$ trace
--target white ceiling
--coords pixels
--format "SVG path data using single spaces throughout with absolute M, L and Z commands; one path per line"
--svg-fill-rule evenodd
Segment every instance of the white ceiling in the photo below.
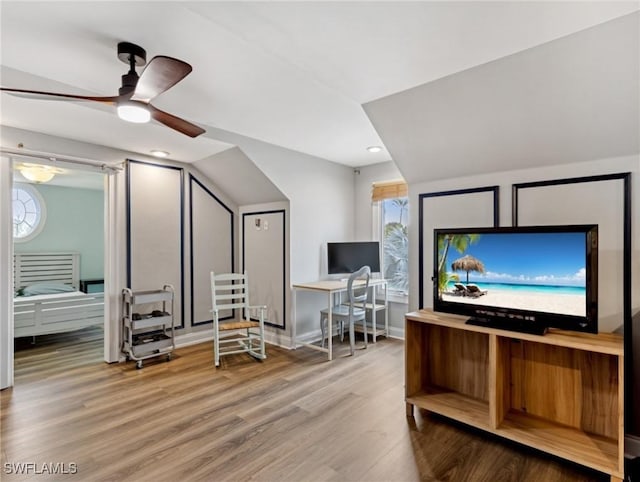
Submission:
M 234 202 L 241 206 L 262 203 L 267 203 L 287 200 L 287 198 L 239 148 L 232 148 L 209 158 L 200 160 L 193 164 L 197 168 L 211 181 L 218 186 L 224 186 L 230 192 Z
M 1 86 L 98 95 L 115 95 L 127 67 L 116 58 L 116 44 L 121 41 L 135 42 L 147 50 L 148 59 L 160 54 L 179 58 L 193 65 L 194 71 L 184 80 L 154 101 L 156 106 L 206 127 L 215 127 L 348 165 L 359 166 L 391 159 L 386 149 L 376 155 L 365 151 L 366 146 L 383 144 L 363 109 L 362 104 L 495 60 L 640 9 L 638 2 L 178 2 L 0 2 Z M 233 147 L 204 135 L 194 140 L 156 124 L 129 125 L 101 106 L 25 99 L 1 95 L 1 124 L 145 154 L 155 148 L 171 151 L 173 159 L 191 163 Z
M 410 183 L 469 176 L 486 173 L 574 163 L 634 155 L 640 153 L 640 13 L 636 12 L 508 57 L 371 102 L 363 105 L 369 117 L 383 137 L 405 179 Z

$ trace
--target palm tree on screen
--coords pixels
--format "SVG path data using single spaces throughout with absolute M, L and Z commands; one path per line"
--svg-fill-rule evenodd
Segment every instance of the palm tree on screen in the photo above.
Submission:
M 451 280 L 455 279 L 446 273 L 445 264 L 450 247 L 452 247 L 460 253 L 464 253 L 470 245 L 475 244 L 480 238 L 480 234 L 471 234 L 455 235 L 445 235 L 438 238 L 438 251 L 439 255 L 438 260 L 438 290 L 440 297 L 445 290 L 447 285 Z

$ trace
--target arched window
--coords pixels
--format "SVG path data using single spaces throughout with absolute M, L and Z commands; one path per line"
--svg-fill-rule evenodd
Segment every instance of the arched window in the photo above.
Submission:
M 28 184 L 15 184 L 12 191 L 13 217 L 13 237 L 15 242 L 25 242 L 35 237 L 43 229 L 46 216 L 46 210 L 44 202 L 38 191 L 32 186 Z

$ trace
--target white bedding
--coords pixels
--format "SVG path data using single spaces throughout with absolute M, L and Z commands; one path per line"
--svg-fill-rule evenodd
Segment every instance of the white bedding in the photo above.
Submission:
M 95 294 L 87 295 L 88 294 L 80 291 L 72 291 L 74 292 L 69 292 L 49 294 L 28 296 L 18 296 L 14 298 L 14 302 L 20 302 L 24 301 L 29 302 L 44 301 L 56 299 L 72 297 L 77 296 L 91 296 Z
M 79 291 L 53 294 L 14 297 L 14 337 L 40 335 L 75 330 L 104 323 L 104 293 L 87 294 Z
M 89 294 L 78 291 L 66 292 L 55 285 L 79 286 L 79 272 L 80 261 L 78 253 L 50 253 L 14 253 L 14 287 L 37 293 L 60 291 L 56 293 L 14 297 L 14 337 L 31 336 L 75 330 L 89 326 L 104 324 L 104 293 Z

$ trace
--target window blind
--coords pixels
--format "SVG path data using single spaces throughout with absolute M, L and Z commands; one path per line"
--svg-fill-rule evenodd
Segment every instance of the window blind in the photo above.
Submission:
M 408 196 L 408 188 L 406 183 L 401 180 L 392 180 L 394 181 L 375 182 L 372 186 L 372 201 L 374 202 L 388 199 L 406 197 Z

